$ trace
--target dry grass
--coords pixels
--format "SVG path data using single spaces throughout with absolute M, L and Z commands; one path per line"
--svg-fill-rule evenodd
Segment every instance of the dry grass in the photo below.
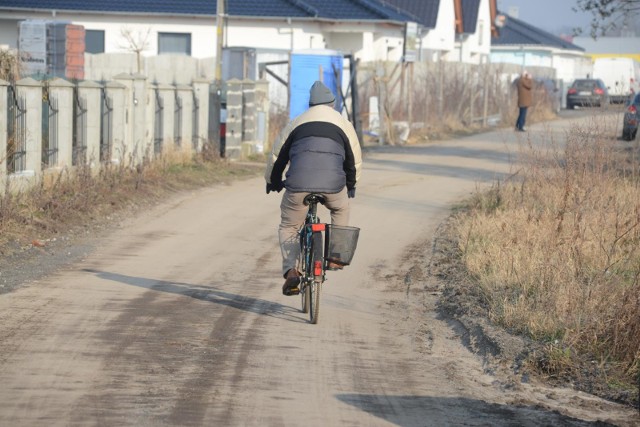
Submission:
M 413 72 L 409 67 L 404 70 L 396 64 L 384 63 L 371 63 L 364 66 L 358 71 L 360 104 L 363 129 L 368 130 L 370 116 L 378 113 L 369 111 L 369 98 L 384 95 L 383 110 L 387 112 L 387 129 L 395 122 L 409 122 L 413 123 L 412 140 L 417 141 L 446 138 L 452 135 L 468 134 L 482 130 L 485 125 L 483 121 L 486 115 L 487 126 L 514 126 L 518 112 L 515 86 L 511 83 L 521 70 L 516 66 L 495 64 L 475 65 L 440 61 L 434 62 L 416 63 Z M 556 118 L 551 97 L 558 94 L 548 94 L 542 85 L 536 83 L 533 96 L 534 103 L 529 110 L 527 118 L 529 124 Z M 400 143 L 398 137 L 391 132 L 385 139 L 390 144 Z M 543 77 L 548 70 L 537 70 L 536 76 Z
M 603 123 L 594 122 L 590 125 L 570 131 L 565 147 L 556 146 L 552 140 L 548 147 L 524 146 L 515 179 L 494 185 L 490 191 L 476 194 L 470 208 L 457 219 L 456 232 L 465 265 L 479 286 L 492 320 L 506 328 L 547 344 L 546 349 L 536 360 L 537 368 L 552 376 L 575 374 L 584 368 L 583 361 L 597 365 L 599 370 L 631 386 L 640 373 L 640 165 L 638 148 L 615 150 L 616 142 L 605 136 L 612 134 L 611 129 L 603 129 Z
M 175 153 L 165 155 L 160 159 L 151 163 L 146 162 L 134 168 L 117 165 L 104 165 L 98 173 L 86 167 L 45 174 L 37 185 L 25 191 L 17 191 L 8 185 L 0 199 L 0 253 L 7 254 L 12 246 L 7 243 L 30 244 L 33 240 L 46 239 L 75 228 L 107 221 L 114 213 L 125 212 L 160 201 L 175 191 L 228 182 L 233 179 L 259 175 L 263 170 L 261 165 L 235 164 L 218 157 L 214 150 L 206 149 L 194 158 Z

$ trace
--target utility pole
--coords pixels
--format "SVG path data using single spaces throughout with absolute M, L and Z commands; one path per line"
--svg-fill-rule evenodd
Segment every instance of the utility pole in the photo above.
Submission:
M 216 0 L 217 5 L 216 12 L 216 60 L 215 79 L 216 83 L 221 85 L 222 75 L 222 59 L 223 37 L 223 22 L 225 10 L 224 4 L 225 0 Z
M 216 46 L 215 73 L 213 87 L 213 94 L 210 111 L 211 116 L 209 123 L 211 123 L 210 130 L 210 139 L 217 146 L 221 157 L 225 157 L 225 139 L 221 134 L 221 119 L 222 85 L 222 59 L 223 37 L 223 25 L 225 9 L 225 0 L 216 0 Z

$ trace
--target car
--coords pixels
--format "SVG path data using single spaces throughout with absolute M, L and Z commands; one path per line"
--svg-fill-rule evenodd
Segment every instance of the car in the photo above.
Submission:
M 609 95 L 605 83 L 600 79 L 576 79 L 572 84 L 568 90 L 566 100 L 567 109 L 574 109 L 575 106 L 596 106 L 603 107 L 609 105 Z
M 637 134 L 638 129 L 638 125 L 640 121 L 640 93 L 634 96 L 630 97 L 627 103 L 624 115 L 623 121 L 623 125 L 622 136 L 623 140 L 630 141 L 635 139 Z

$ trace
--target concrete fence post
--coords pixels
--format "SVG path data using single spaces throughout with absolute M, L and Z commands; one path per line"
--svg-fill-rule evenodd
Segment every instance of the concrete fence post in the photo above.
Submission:
M 179 128 L 181 131 L 181 144 L 180 148 L 183 153 L 191 153 L 193 150 L 192 146 L 193 124 L 193 95 L 191 86 L 185 85 L 176 85 L 176 98 L 180 100 L 181 104 L 181 122 Z
M 113 81 L 105 83 L 105 95 L 110 106 L 111 110 L 112 128 L 110 129 L 111 137 L 110 157 L 104 160 L 114 164 L 126 163 L 127 149 L 126 143 L 127 133 L 126 125 L 127 117 L 127 112 L 125 99 L 127 87 L 120 83 Z
M 194 95 L 197 102 L 198 125 L 196 146 L 194 147 L 199 153 L 202 149 L 202 144 L 208 140 L 209 104 L 209 81 L 202 79 L 193 80 L 193 85 Z
M 174 142 L 174 124 L 175 102 L 175 88 L 173 85 L 163 84 L 158 84 L 156 87 L 158 91 L 158 97 L 162 100 L 163 106 L 161 118 L 162 122 L 162 133 L 161 137 L 162 141 L 162 153 L 164 154 L 170 152 L 175 151 Z
M 13 175 L 18 179 L 24 176 L 28 180 L 32 177 L 41 175 L 42 169 L 42 91 L 42 83 L 31 78 L 25 78 L 16 82 L 16 86 L 17 96 L 25 98 L 26 104 L 26 122 L 27 126 L 26 133 L 26 162 L 24 171 L 18 171 Z
M 256 141 L 256 90 L 254 81 L 246 79 L 242 81 L 242 157 L 245 158 L 257 152 Z
M 91 81 L 83 81 L 78 84 L 78 93 L 81 99 L 86 100 L 86 157 L 82 160 L 93 168 L 99 167 L 100 163 L 100 147 L 101 125 L 101 93 L 102 85 Z
M 147 105 L 147 89 L 146 76 L 139 74 L 133 74 L 133 132 L 134 154 L 134 162 L 136 165 L 142 163 L 145 158 L 152 157 L 153 147 L 147 123 L 146 109 Z
M 160 153 L 156 150 L 162 149 L 161 138 L 158 142 L 159 137 L 158 132 L 158 127 L 162 123 L 156 120 L 156 113 L 159 106 L 157 86 L 156 84 L 151 84 L 147 86 L 147 117 L 148 125 L 150 128 L 150 136 L 152 140 L 153 146 L 152 154 L 153 158 L 157 157 Z
M 68 168 L 72 166 L 73 150 L 73 135 L 74 111 L 74 85 L 66 80 L 59 78 L 55 78 L 48 82 L 48 94 L 51 101 L 56 103 L 57 112 L 55 112 L 55 119 L 57 122 L 57 160 L 56 164 L 49 165 L 51 170 L 45 169 L 44 173 L 51 172 L 56 172 L 63 168 Z M 50 138 L 54 135 L 49 135 Z
M 133 86 L 133 76 L 125 73 L 114 76 L 114 80 L 123 86 L 123 107 L 124 111 L 123 130 L 121 149 L 119 150 L 120 160 L 125 165 L 135 165 L 134 138 L 134 113 L 133 109 L 134 105 Z M 114 128 L 116 127 L 114 122 Z
M 266 151 L 267 147 L 270 147 L 270 142 L 268 141 L 269 133 L 269 82 L 266 80 L 258 80 L 255 85 L 256 127 L 256 131 L 255 135 L 257 152 L 261 153 Z
M 242 82 L 236 79 L 227 81 L 227 111 L 226 134 L 226 152 L 225 156 L 230 159 L 239 158 L 241 155 L 242 133 L 243 127 L 242 123 L 243 117 L 242 111 L 243 107 Z

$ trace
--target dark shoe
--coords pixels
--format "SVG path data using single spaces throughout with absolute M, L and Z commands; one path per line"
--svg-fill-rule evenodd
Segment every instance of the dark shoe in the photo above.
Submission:
M 287 296 L 298 295 L 300 292 L 300 278 L 301 274 L 295 269 L 290 269 L 285 276 L 286 279 L 282 289 L 283 294 Z

